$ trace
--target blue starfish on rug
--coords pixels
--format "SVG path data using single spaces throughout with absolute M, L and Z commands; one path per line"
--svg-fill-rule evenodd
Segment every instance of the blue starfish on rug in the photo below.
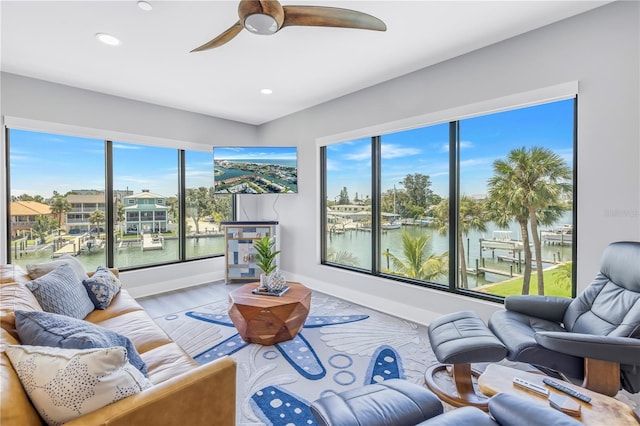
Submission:
M 300 332 L 293 340 L 277 343 L 274 345 L 297 372 L 309 380 L 317 380 L 325 376 L 327 372 L 311 346 Z M 230 355 L 251 344 L 243 340 L 240 335 L 236 333 L 220 343 L 194 357 L 199 364 L 204 364 L 225 355 Z M 340 316 L 309 316 L 302 328 L 316 328 L 331 325 L 344 324 L 368 319 L 369 315 L 344 315 Z M 235 327 L 228 314 L 190 311 L 184 315 L 199 320 L 229 327 Z

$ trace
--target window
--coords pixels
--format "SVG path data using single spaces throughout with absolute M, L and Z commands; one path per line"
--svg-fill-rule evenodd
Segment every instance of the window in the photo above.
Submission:
M 211 152 L 187 151 L 185 155 L 185 212 L 184 225 L 187 237 L 186 244 L 186 258 L 195 258 L 224 253 L 224 240 L 221 222 L 232 220 L 232 195 L 214 193 L 213 157 Z
M 421 285 L 435 286 L 450 291 L 491 298 L 523 293 L 568 296 L 573 296 L 574 216 L 575 97 L 538 105 L 376 136 L 356 141 L 340 142 L 323 147 L 324 206 L 323 263 L 338 267 L 358 267 L 363 272 Z M 366 192 L 355 193 L 355 198 L 368 209 L 360 221 L 356 213 L 347 213 L 353 206 L 350 195 L 370 181 L 371 199 Z
M 398 276 L 446 284 L 448 277 L 448 224 L 434 222 L 433 210 L 442 198 L 441 194 L 446 194 L 448 188 L 449 168 L 446 154 L 448 150 L 448 124 L 441 124 L 381 136 L 380 162 L 381 162 L 380 210 L 381 244 L 381 272 Z
M 372 189 L 371 170 L 372 148 L 370 139 L 363 139 L 331 145 L 326 148 L 325 173 L 325 210 L 326 250 L 324 254 L 326 261 L 332 263 L 349 267 L 370 270 L 372 266 L 372 236 L 371 197 Z
M 64 254 L 82 254 L 78 257 L 87 270 L 94 270 L 97 266 L 106 264 L 104 245 L 105 239 L 104 228 L 105 182 L 104 141 L 92 139 L 11 129 L 8 139 L 9 148 L 10 184 L 11 201 L 9 207 L 11 246 L 11 262 L 21 264 L 45 262 Z
M 135 267 L 179 260 L 178 228 L 168 220 L 168 207 L 158 203 L 157 199 L 163 199 L 178 194 L 178 151 L 174 149 L 117 142 L 112 143 L 113 160 L 113 185 L 115 190 L 126 194 L 125 221 L 116 225 L 117 238 L 113 240 L 114 248 L 114 263 L 120 267 Z M 154 214 L 159 211 L 166 215 L 161 220 Z
M 8 191 L 11 195 L 9 210 L 10 224 L 10 262 L 22 265 L 44 262 L 65 253 L 75 254 L 88 271 L 103 265 L 113 266 L 123 269 L 215 256 L 224 255 L 224 235 L 219 222 L 233 220 L 233 195 L 213 195 L 213 161 L 211 152 L 199 152 L 14 129 L 8 129 L 9 168 Z M 204 197 L 194 204 L 191 194 L 204 188 Z M 189 223 L 195 216 L 199 229 Z M 183 184 L 186 188 L 185 195 L 180 195 Z M 186 211 L 185 217 L 180 219 L 181 211 Z

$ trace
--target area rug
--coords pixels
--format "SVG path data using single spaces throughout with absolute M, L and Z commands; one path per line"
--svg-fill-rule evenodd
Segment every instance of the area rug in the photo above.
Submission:
M 227 314 L 228 299 L 153 319 L 201 365 L 225 355 L 231 355 L 237 362 L 237 402 L 236 424 L 242 426 L 266 425 L 281 426 L 316 425 L 309 408 L 311 402 L 321 397 L 392 378 L 402 378 L 418 384 L 424 384 L 424 372 L 437 361 L 430 346 L 426 327 L 318 292 L 313 292 L 310 313 L 304 327 L 293 340 L 269 346 L 246 343 L 241 339 Z M 631 395 L 622 391 L 615 397 L 640 412 L 640 394 Z M 502 360 L 503 365 L 530 370 L 529 366 Z M 483 364 L 473 365 L 482 371 Z M 446 387 L 454 385 L 442 383 Z
M 238 364 L 236 421 L 238 425 L 316 425 L 309 408 L 310 403 L 320 397 L 392 378 L 403 378 L 419 384 L 424 383 L 424 370 L 437 361 L 429 345 L 426 327 L 385 314 L 314 291 L 312 297 L 311 310 L 304 327 L 293 340 L 270 346 L 248 344 L 241 339 L 227 314 L 228 303 L 226 299 L 196 308 L 154 319 L 164 330 L 201 365 L 224 355 L 231 355 Z

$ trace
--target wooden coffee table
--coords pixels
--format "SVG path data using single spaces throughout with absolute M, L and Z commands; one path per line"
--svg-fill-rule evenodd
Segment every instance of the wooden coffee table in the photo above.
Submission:
M 289 290 L 281 296 L 271 296 L 252 293 L 252 289 L 258 288 L 259 282 L 247 284 L 229 293 L 230 306 L 228 312 L 231 319 L 243 340 L 263 345 L 269 345 L 293 339 L 304 325 L 310 310 L 311 290 L 300 283 L 288 282 Z
M 574 398 L 570 398 L 581 405 L 581 417 L 574 417 L 586 425 L 638 425 L 638 419 L 631 407 L 615 399 L 554 378 L 553 380 L 592 398 L 589 405 Z M 481 392 L 488 396 L 492 396 L 500 392 L 515 395 L 526 399 L 535 404 L 550 406 L 547 398 L 513 385 L 512 381 L 515 376 L 535 384 L 549 389 L 550 393 L 556 393 L 564 396 L 565 394 L 545 385 L 542 380 L 545 376 L 541 374 L 531 373 L 496 364 L 490 364 L 478 380 L 478 386 Z

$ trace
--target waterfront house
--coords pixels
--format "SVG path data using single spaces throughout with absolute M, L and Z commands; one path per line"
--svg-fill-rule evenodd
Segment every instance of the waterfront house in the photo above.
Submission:
M 97 210 L 105 213 L 105 195 L 103 191 L 74 191 L 65 197 L 71 206 L 71 210 L 66 212 L 65 216 L 66 232 L 70 234 L 80 234 L 92 231 L 92 225 L 95 229 L 96 224 L 91 224 L 89 218 L 91 214 Z M 104 224 L 99 224 L 96 232 L 104 232 Z
M 13 201 L 10 205 L 10 220 L 13 237 L 21 237 L 25 235 L 29 235 L 30 230 L 34 225 L 39 217 L 48 217 L 52 220 L 56 219 L 52 213 L 49 205 L 33 201 Z
M 124 197 L 125 213 L 124 234 L 157 233 L 167 232 L 167 219 L 169 207 L 166 204 L 166 197 L 151 192 L 147 189 L 143 189 L 142 192 Z

